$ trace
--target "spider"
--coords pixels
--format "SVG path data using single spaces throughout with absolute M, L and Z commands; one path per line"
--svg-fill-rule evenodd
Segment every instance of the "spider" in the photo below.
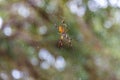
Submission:
M 56 26 L 59 34 L 60 34 L 60 38 L 58 42 L 58 47 L 63 47 L 61 46 L 65 45 L 65 43 L 69 45 L 70 46 L 72 46 L 71 42 L 71 38 L 69 37 L 67 33 L 68 29 L 67 25 L 66 25 L 64 20 L 62 20 L 61 24 L 58 26 Z

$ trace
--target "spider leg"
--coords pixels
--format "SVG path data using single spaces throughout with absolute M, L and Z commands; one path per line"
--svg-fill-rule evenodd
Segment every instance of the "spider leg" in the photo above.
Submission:
M 58 42 L 58 46 L 60 49 L 63 45 L 63 41 L 60 39 Z

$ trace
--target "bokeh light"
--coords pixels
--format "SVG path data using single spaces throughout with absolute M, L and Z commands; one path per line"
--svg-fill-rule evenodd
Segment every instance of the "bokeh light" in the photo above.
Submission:
M 16 79 L 20 79 L 22 76 L 22 74 L 19 70 L 15 69 L 13 70 L 12 71 L 12 76 Z
M 0 30 L 2 28 L 3 20 L 0 16 Z
M 66 63 L 63 57 L 62 56 L 58 56 L 55 62 L 55 68 L 60 71 L 63 71 L 66 65 Z
M 9 25 L 5 26 L 5 27 L 3 31 L 6 36 L 11 36 L 12 32 L 12 30 L 10 26 Z
M 120 80 L 120 56 L 119 52 L 120 48 L 120 36 L 119 38 L 120 30 L 120 14 L 120 0 L 10 0 L 0 0 L 0 58 L 0 80 Z M 59 33 L 59 26 L 63 27 L 63 32 Z M 72 46 L 69 45 L 71 40 Z M 71 39 L 68 39 L 68 34 Z M 61 45 L 61 47 L 58 46 Z

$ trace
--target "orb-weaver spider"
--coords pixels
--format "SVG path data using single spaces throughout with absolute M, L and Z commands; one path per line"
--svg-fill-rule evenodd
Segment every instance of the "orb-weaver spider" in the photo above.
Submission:
M 58 46 L 59 48 L 66 44 L 69 44 L 67 45 L 72 46 L 71 42 L 71 38 L 69 37 L 67 33 L 68 31 L 68 26 L 66 25 L 64 20 L 62 20 L 61 24 L 57 26 L 56 27 L 58 31 L 59 35 L 60 33 L 60 38 L 58 42 Z

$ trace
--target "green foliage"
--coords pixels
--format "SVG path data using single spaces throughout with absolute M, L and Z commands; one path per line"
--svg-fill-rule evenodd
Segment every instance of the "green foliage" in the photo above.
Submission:
M 120 32 L 120 27 L 119 29 L 120 24 L 119 22 L 120 18 L 119 13 L 120 13 L 119 6 L 113 6 L 108 3 L 106 8 L 101 5 L 95 0 L 37 0 L 10 0 L 12 1 L 4 0 L 0 0 L 0 80 L 120 80 L 120 68 L 119 70 L 120 56 L 119 52 L 120 46 L 119 36 Z M 58 43 L 60 39 L 60 34 L 57 28 L 61 25 L 61 20 L 65 20 L 65 24 L 66 24 L 69 30 L 65 34 L 69 35 L 72 40 L 72 46 L 66 43 L 60 48 L 58 47 Z M 94 5 L 91 4 L 93 1 Z

